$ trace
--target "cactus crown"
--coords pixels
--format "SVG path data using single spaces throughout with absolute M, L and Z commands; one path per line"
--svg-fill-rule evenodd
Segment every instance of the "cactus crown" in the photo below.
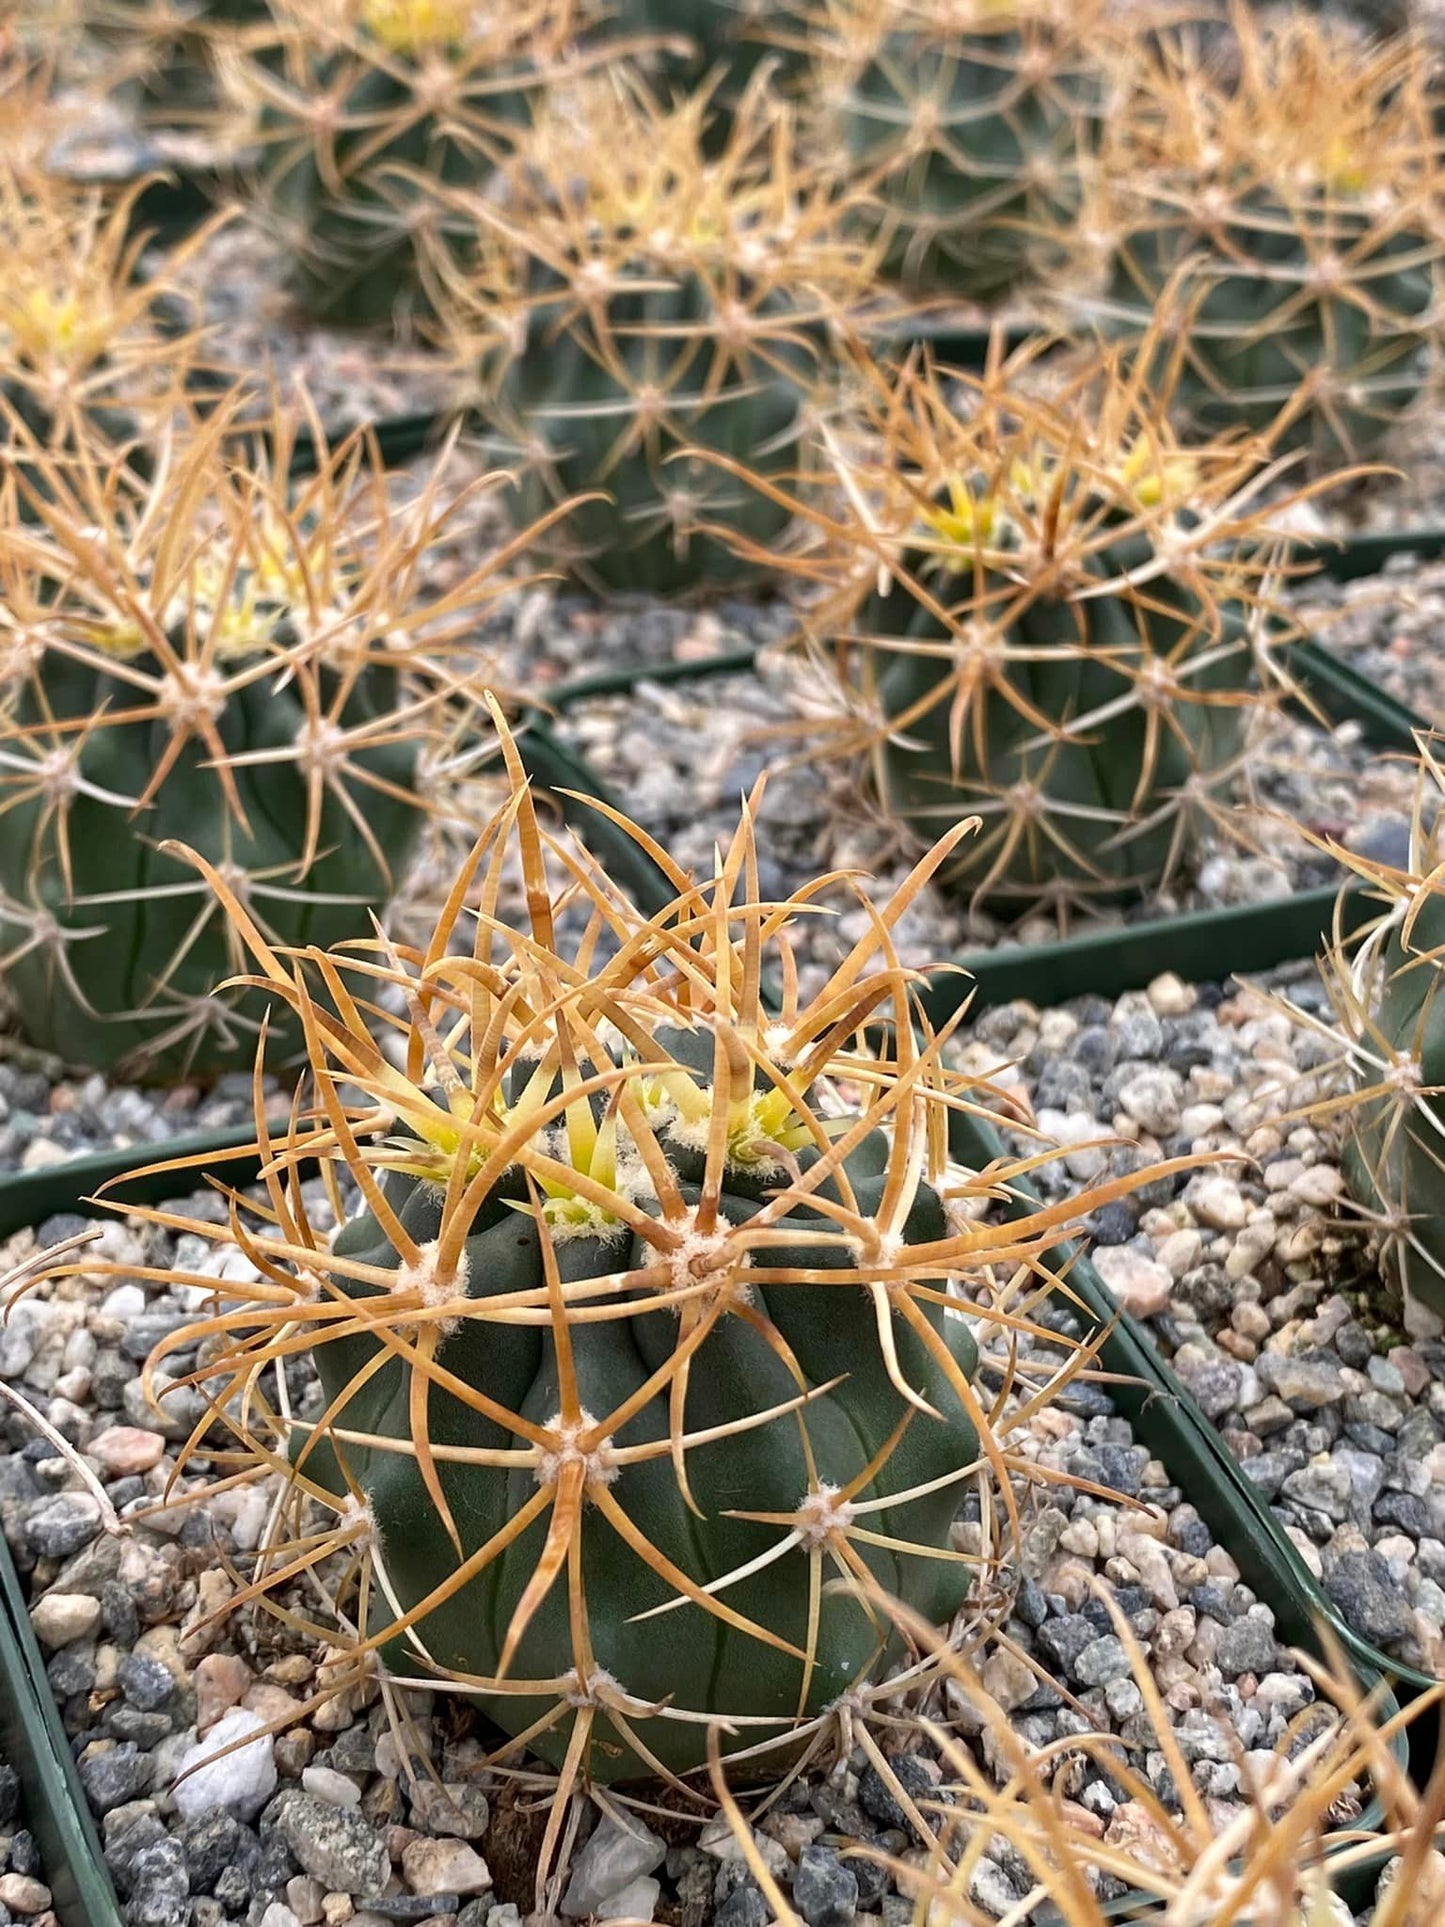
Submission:
M 610 366 L 609 337 L 626 326 L 609 318 L 609 299 L 648 288 L 651 279 L 700 278 L 725 305 L 714 343 L 698 342 L 688 360 L 709 347 L 725 365 L 768 341 L 798 341 L 800 331 L 839 312 L 868 292 L 875 262 L 870 249 L 845 233 L 835 187 L 798 157 L 791 116 L 758 87 L 748 90 L 722 153 L 710 158 L 702 140 L 710 106 L 704 92 L 665 107 L 641 85 L 610 81 L 588 89 L 580 112 L 575 102 L 544 117 L 509 173 L 507 192 L 498 204 L 475 195 L 452 199 L 481 229 L 477 254 L 459 270 L 449 254 L 438 259 L 447 281 L 441 305 L 464 353 L 497 329 L 515 334 L 519 319 L 541 310 L 559 330 L 585 324 Z
M 1431 125 L 1429 68 L 1417 44 L 1397 37 L 1369 48 L 1336 25 L 1300 10 L 1271 26 L 1242 6 L 1235 11 L 1232 38 L 1238 61 L 1199 58 L 1189 37 L 1162 35 L 1153 40 L 1154 58 L 1139 61 L 1128 111 L 1115 128 L 1125 145 L 1108 156 L 1113 166 L 1129 158 L 1192 177 L 1199 186 L 1237 196 L 1254 188 L 1267 190 L 1288 204 L 1303 196 L 1354 202 L 1368 197 L 1386 218 L 1432 190 L 1439 147 Z
M 135 203 L 145 184 L 141 183 L 119 199 L 73 190 L 43 175 L 20 175 L 0 166 L 0 240 L 7 264 L 0 291 L 0 391 L 32 425 L 74 426 L 76 418 L 151 405 L 162 413 L 188 367 L 195 367 L 203 339 L 198 330 L 175 324 L 174 316 L 186 313 L 181 277 L 187 260 L 203 245 L 214 224 L 209 224 L 172 252 L 160 273 L 144 277 L 137 271 L 148 237 L 133 232 Z

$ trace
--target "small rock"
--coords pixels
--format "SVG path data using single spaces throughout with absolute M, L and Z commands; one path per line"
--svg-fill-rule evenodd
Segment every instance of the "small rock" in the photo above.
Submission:
M 99 1601 L 86 1594 L 52 1592 L 43 1596 L 31 1609 L 30 1618 L 37 1636 L 43 1646 L 53 1650 L 92 1636 L 100 1628 L 102 1608 Z
M 1094 1266 L 1120 1307 L 1137 1317 L 1145 1318 L 1157 1315 L 1168 1307 L 1175 1280 L 1172 1272 L 1162 1263 L 1152 1259 L 1131 1244 L 1097 1247 L 1092 1255 Z
M 158 1464 L 165 1451 L 165 1441 L 155 1432 L 132 1426 L 108 1427 L 89 1441 L 85 1449 L 87 1456 L 97 1461 L 104 1479 L 111 1480 L 144 1474 Z
M 422 1836 L 409 1841 L 402 1853 L 402 1873 L 410 1892 L 419 1895 L 447 1894 L 472 1895 L 491 1889 L 492 1881 L 486 1862 L 463 1840 Z
M 386 1882 L 390 1862 L 384 1842 L 356 1810 L 331 1806 L 297 1788 L 285 1788 L 273 1802 L 263 1826 L 270 1825 L 284 1839 L 301 1869 L 324 1883 L 328 1890 L 353 1894 L 378 1894 Z
M 277 1775 L 265 1722 L 257 1715 L 239 1707 L 224 1716 L 205 1736 L 189 1745 L 180 1757 L 172 1795 L 178 1811 L 189 1820 L 220 1810 L 247 1822 L 256 1816 L 276 1789 Z
M 1239 1230 L 1246 1223 L 1249 1208 L 1236 1182 L 1215 1172 L 1203 1175 L 1192 1182 L 1186 1194 L 1186 1201 L 1197 1220 L 1212 1229 L 1223 1231 Z
M 1262 1674 L 1274 1668 L 1278 1661 L 1278 1642 L 1272 1625 L 1262 1617 L 1250 1612 L 1226 1626 L 1220 1637 L 1215 1661 L 1226 1678 L 1236 1678 L 1245 1673 Z
M 412 1793 L 411 1802 L 413 1822 L 420 1830 L 472 1840 L 484 1838 L 491 1815 L 486 1795 L 475 1782 L 446 1782 L 440 1786 L 428 1779 L 421 1782 Z
M 1131 1669 L 1128 1653 L 1117 1636 L 1110 1634 L 1098 1638 L 1080 1652 L 1072 1668 L 1073 1678 L 1086 1687 L 1103 1686 L 1130 1675 Z
M 661 1892 L 660 1881 L 650 1877 L 639 1877 L 600 1906 L 597 1911 L 598 1920 L 630 1920 L 652 1922 Z
M 346 1808 L 359 1806 L 361 1801 L 361 1789 L 356 1782 L 345 1774 L 323 1766 L 312 1765 L 305 1768 L 301 1775 L 301 1783 L 304 1790 L 331 1805 Z
M 101 1816 L 150 1790 L 154 1771 L 151 1757 L 139 1752 L 132 1742 L 125 1742 L 91 1754 L 80 1762 L 79 1775 L 92 1809 Z
M 245 1660 L 233 1655 L 211 1653 L 197 1661 L 193 1676 L 196 1698 L 197 1731 L 204 1736 L 226 1712 L 239 1703 L 254 1682 L 254 1675 Z
M 1350 1626 L 1364 1638 L 1379 1646 L 1404 1637 L 1410 1625 L 1405 1601 L 1384 1560 L 1374 1551 L 1347 1550 L 1326 1561 L 1324 1578 L 1326 1591 Z
M 51 1890 L 36 1878 L 12 1872 L 0 1876 L 0 1903 L 14 1914 L 32 1916 L 43 1912 L 50 1907 L 52 1899 Z
M 574 1919 L 595 1912 L 601 1904 L 638 1879 L 653 1872 L 666 1857 L 666 1843 L 635 1818 L 626 1826 L 605 1813 L 574 1862 L 571 1876 L 561 1904 L 561 1913 Z
M 136 1652 L 126 1656 L 118 1668 L 118 1680 L 127 1703 L 145 1712 L 153 1712 L 166 1705 L 176 1691 L 176 1679 L 168 1667 L 150 1653 Z
M 793 1885 L 793 1905 L 810 1927 L 846 1927 L 857 1911 L 859 1891 L 857 1876 L 832 1849 L 814 1845 L 802 1848 Z

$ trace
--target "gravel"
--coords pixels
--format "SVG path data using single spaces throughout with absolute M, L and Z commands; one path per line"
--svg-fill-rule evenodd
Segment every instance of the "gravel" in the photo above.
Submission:
M 990 1071 L 1047 1133 L 1079 1145 L 1093 1175 L 1191 1151 L 1225 1153 L 1224 1164 L 1158 1181 L 1111 1211 L 1096 1266 L 1117 1298 L 1138 1316 L 1351 1626 L 1389 1654 L 1433 1673 L 1445 1670 L 1445 1341 L 1408 1332 L 1379 1282 L 1365 1229 L 1350 1213 L 1335 1127 L 1297 1114 L 1336 1087 L 1339 1071 L 1328 1041 L 1261 991 L 1219 985 L 1187 986 L 1170 976 L 1114 1002 L 1089 997 L 1046 1012 L 1015 1002 L 982 1014 L 958 1054 L 972 1071 Z M 1296 967 L 1265 981 L 1304 1010 L 1323 1011 L 1323 992 L 1311 967 Z M 1061 1196 L 1078 1172 L 1044 1171 L 1044 1192 Z M 1142 1111 L 1157 1121 L 1177 1111 L 1172 1130 L 1152 1131 Z

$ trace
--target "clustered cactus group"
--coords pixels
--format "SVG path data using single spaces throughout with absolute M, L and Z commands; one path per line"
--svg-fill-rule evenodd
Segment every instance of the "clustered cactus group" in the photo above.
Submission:
M 28 20 L 0 86 L 0 978 L 18 1032 L 53 1057 L 164 1083 L 254 1068 L 259 1189 L 216 1215 L 140 1214 L 245 1259 L 239 1266 L 123 1270 L 215 1299 L 157 1352 L 150 1387 L 178 1352 L 207 1406 L 176 1476 L 214 1457 L 276 1497 L 246 1604 L 330 1645 L 335 1680 L 471 1695 L 500 1734 L 492 1764 L 547 1763 L 560 1790 L 648 1778 L 693 1805 L 855 1734 L 877 1701 L 980 1691 L 957 1647 L 1024 1524 L 1013 1429 L 1090 1361 L 1081 1350 L 1021 1390 L 1008 1343 L 1053 1289 L 1068 1228 L 1171 1164 L 1006 1217 L 1043 1150 L 978 1169 L 953 1155 L 957 1121 L 994 1102 L 929 1018 L 897 931 L 925 889 L 1007 918 L 1159 906 L 1236 822 L 1290 675 L 1291 633 L 1276 595 L 1301 505 L 1388 442 L 1435 349 L 1445 228 L 1432 72 L 1413 40 L 1374 47 L 1323 18 L 1260 24 L 1238 0 L 1210 30 L 1099 0 L 687 0 L 84 1 L 58 73 L 143 83 L 146 116 L 204 129 L 250 186 L 215 222 L 256 220 L 280 247 L 297 312 L 432 352 L 463 398 L 441 448 L 403 479 L 368 431 L 337 438 L 302 383 L 244 366 L 205 303 L 207 229 L 166 250 L 144 228 L 144 189 L 57 179 Z M 611 596 L 787 588 L 794 650 L 825 690 L 821 750 L 910 852 L 910 871 L 822 982 L 801 975 L 790 933 L 852 880 L 831 871 L 780 903 L 764 889 L 756 788 L 707 874 L 688 875 L 608 798 L 596 809 L 662 882 L 649 915 L 540 813 L 525 758 L 545 698 L 484 648 L 539 569 Z M 1438 756 L 1431 744 L 1408 871 L 1355 862 L 1386 908 L 1332 967 L 1347 1036 L 1350 1178 L 1413 1318 L 1445 1320 L 1445 1036 Z M 939 1814 L 900 1785 L 924 1910 L 966 1922 L 982 1828 L 995 1826 L 1074 1920 L 1095 1919 L 1028 1756 L 1003 1790 L 943 1728 L 934 1746 L 972 1795 Z M 1184 1920 L 1246 1920 L 1257 1838 L 1214 1842 L 1185 1794 L 1186 1839 L 1171 1871 L 1127 1869 Z M 1420 1820 L 1357 1705 L 1293 1761 L 1297 1862 L 1343 1792 L 1370 1774 Z M 1046 302 L 1051 332 L 969 370 L 899 342 L 920 316 Z M 965 1553 L 951 1531 L 967 1487 L 997 1534 Z M 558 1797 L 539 1851 L 538 1907 L 568 1819 Z M 295 1403 L 285 1364 L 305 1352 L 319 1387 Z M 465 481 L 468 428 L 498 469 Z M 1315 1880 L 1290 1861 L 1282 1922 Z

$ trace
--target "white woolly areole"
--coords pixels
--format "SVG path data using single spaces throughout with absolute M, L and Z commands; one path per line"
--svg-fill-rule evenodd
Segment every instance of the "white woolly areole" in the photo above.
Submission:
M 564 1675 L 562 1697 L 568 1705 L 580 1709 L 604 1705 L 609 1691 L 614 1699 L 626 1698 L 614 1676 L 600 1668 L 591 1672 L 584 1681 L 574 1668 Z
M 1413 1097 L 1419 1093 L 1424 1083 L 1423 1068 L 1419 1059 L 1405 1051 L 1394 1055 L 1385 1073 L 1385 1083 Z
M 343 1532 L 355 1532 L 360 1540 L 375 1544 L 380 1542 L 380 1532 L 371 1501 L 367 1496 L 359 1494 L 348 1494 L 346 1501 L 340 1508 L 337 1521 L 338 1529 Z
M 852 1237 L 848 1242 L 861 1268 L 893 1269 L 901 1262 L 906 1248 L 906 1241 L 900 1232 L 882 1231 L 873 1226 L 871 1238 Z
M 559 1412 L 547 1422 L 547 1429 L 556 1441 L 554 1449 L 537 1448 L 534 1476 L 539 1485 L 555 1484 L 565 1466 L 581 1465 L 588 1483 L 611 1484 L 617 1479 L 619 1468 L 609 1439 L 603 1439 L 587 1453 L 579 1445 L 580 1438 L 595 1429 L 597 1421 L 583 1408 L 576 1422 L 564 1422 Z
M 750 1268 L 752 1262 L 751 1253 L 737 1248 L 732 1241 L 733 1225 L 722 1218 L 712 1232 L 704 1233 L 696 1228 L 696 1208 L 690 1208 L 682 1217 L 667 1220 L 671 1228 L 682 1232 L 681 1242 L 669 1253 L 667 1259 L 672 1285 L 679 1289 L 687 1289 L 720 1272 L 732 1273 Z M 751 1295 L 744 1287 L 744 1295 L 750 1299 Z
M 295 1272 L 293 1282 L 296 1298 L 303 1302 L 315 1302 L 323 1296 L 323 1281 L 316 1271 L 308 1267 L 298 1267 Z
M 464 1249 L 459 1253 L 456 1268 L 444 1279 L 438 1271 L 439 1241 L 433 1241 L 420 1247 L 416 1261 L 402 1263 L 397 1272 L 396 1289 L 400 1292 L 415 1292 L 427 1308 L 436 1309 L 464 1295 L 468 1270 L 468 1260 Z
M 853 1505 L 839 1496 L 840 1488 L 828 1482 L 820 1482 L 816 1489 L 804 1495 L 797 1509 L 797 1529 L 804 1546 L 811 1549 L 820 1546 L 836 1533 L 847 1531 L 856 1516 Z

